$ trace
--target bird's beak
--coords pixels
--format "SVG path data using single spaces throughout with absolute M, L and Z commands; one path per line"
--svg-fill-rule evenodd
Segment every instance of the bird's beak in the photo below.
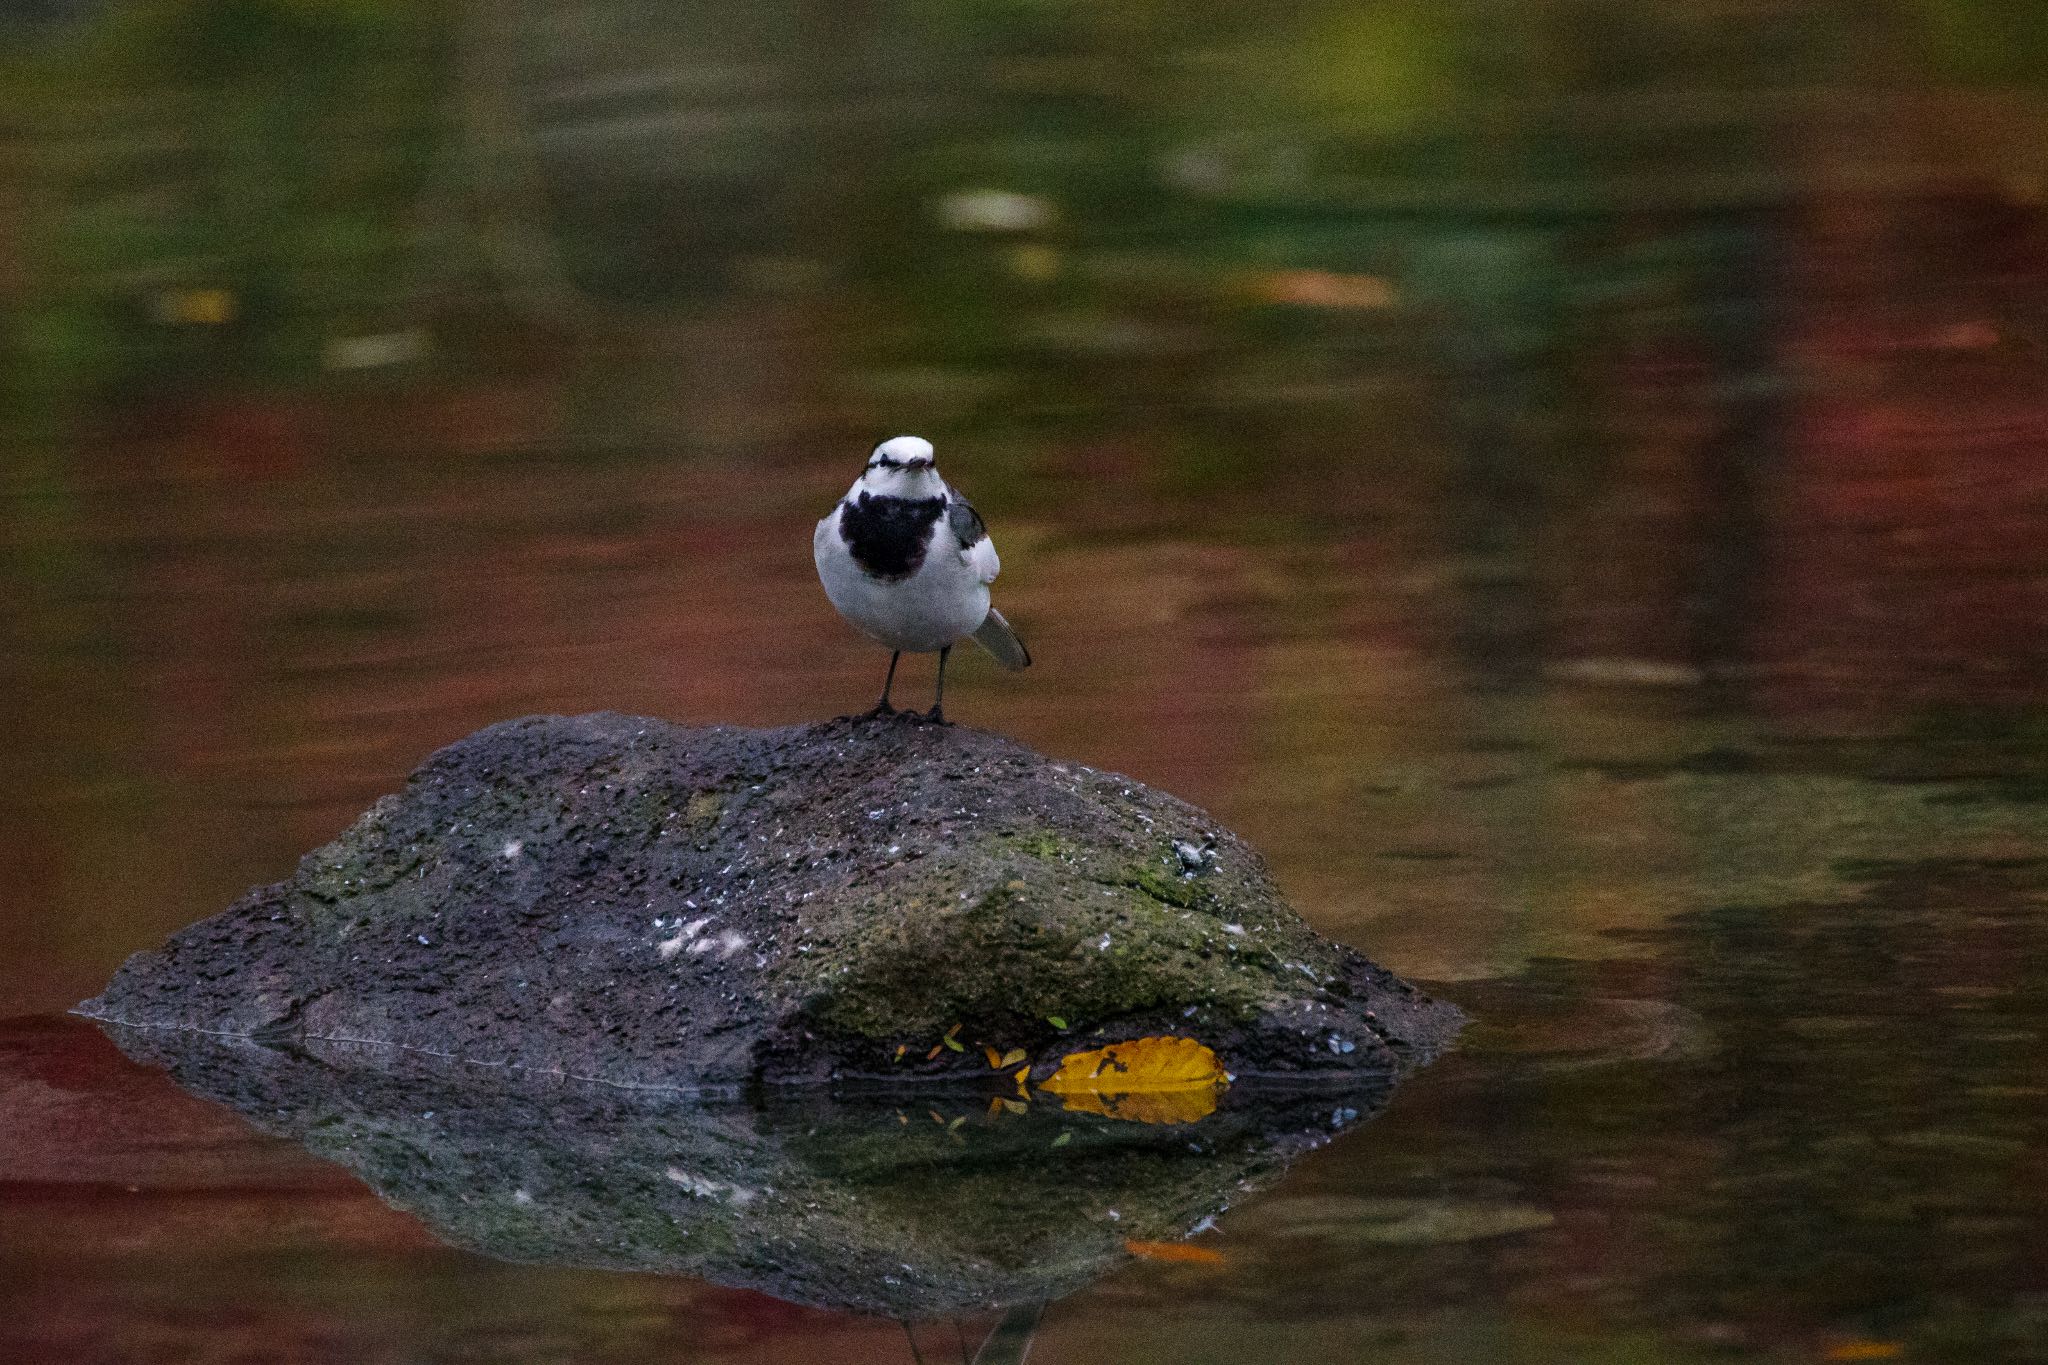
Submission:
M 933 467 L 934 459 L 919 457 L 904 461 L 904 468 L 912 470 L 921 470 Z

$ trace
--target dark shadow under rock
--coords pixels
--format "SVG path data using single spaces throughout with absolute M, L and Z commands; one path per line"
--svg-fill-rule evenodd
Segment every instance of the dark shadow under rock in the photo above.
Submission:
M 496 1067 L 683 1089 L 854 1079 L 907 1083 L 985 1076 L 991 1060 L 1021 1049 L 1041 1080 L 1068 1051 L 1168 1031 L 1206 1042 L 1234 1074 L 1360 1082 L 1426 1059 L 1456 1032 L 1461 1014 L 1310 929 L 1282 900 L 1259 856 L 1200 810 L 1127 778 L 1045 758 L 993 734 L 914 723 L 844 721 L 760 732 L 604 714 L 510 720 L 445 748 L 294 873 L 129 961 L 82 1014 L 131 1026 L 415 1050 Z
M 1381 1105 L 1390 1082 L 1347 1097 L 1342 1107 L 1298 1086 L 1267 1092 L 1234 1086 L 1216 1111 L 1194 1122 L 1153 1125 L 1064 1110 L 1050 1095 L 1026 1104 L 989 1104 L 1004 1092 L 957 1091 L 933 1109 L 811 1090 L 779 1091 L 763 1106 L 553 1078 L 484 1073 L 432 1058 L 331 1047 L 322 1059 L 239 1041 L 114 1027 L 107 1031 L 131 1057 L 166 1067 L 181 1086 L 350 1169 L 388 1202 L 421 1218 L 442 1240 L 504 1260 L 695 1276 L 818 1306 L 912 1319 L 1046 1301 L 1076 1291 L 1129 1259 L 1128 1243 L 1175 1241 Z

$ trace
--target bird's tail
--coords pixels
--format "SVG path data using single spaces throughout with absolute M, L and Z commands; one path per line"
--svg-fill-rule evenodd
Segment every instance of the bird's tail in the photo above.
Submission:
M 984 622 L 973 633 L 974 640 L 1004 667 L 1013 671 L 1027 668 L 1032 662 L 1029 651 L 999 611 L 991 607 Z

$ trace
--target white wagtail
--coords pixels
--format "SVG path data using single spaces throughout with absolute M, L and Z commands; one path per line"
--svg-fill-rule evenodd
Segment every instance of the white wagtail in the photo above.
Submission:
M 932 444 L 916 436 L 897 436 L 876 446 L 861 476 L 830 514 L 817 523 L 813 557 L 825 592 L 839 613 L 860 631 L 894 650 L 880 701 L 869 716 L 893 715 L 889 692 L 902 652 L 938 652 L 937 694 L 927 717 L 942 723 L 945 663 L 954 644 L 969 635 L 1007 669 L 1018 670 L 1031 664 L 1029 652 L 1001 614 L 990 605 L 989 585 L 998 576 L 1000 561 L 979 514 L 936 472 Z

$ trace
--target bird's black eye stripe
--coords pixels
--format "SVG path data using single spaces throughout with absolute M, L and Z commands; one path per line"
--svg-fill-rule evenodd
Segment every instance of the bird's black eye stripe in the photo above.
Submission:
M 871 469 L 878 468 L 890 469 L 903 467 L 903 462 L 890 457 L 877 454 L 869 461 L 867 468 Z

